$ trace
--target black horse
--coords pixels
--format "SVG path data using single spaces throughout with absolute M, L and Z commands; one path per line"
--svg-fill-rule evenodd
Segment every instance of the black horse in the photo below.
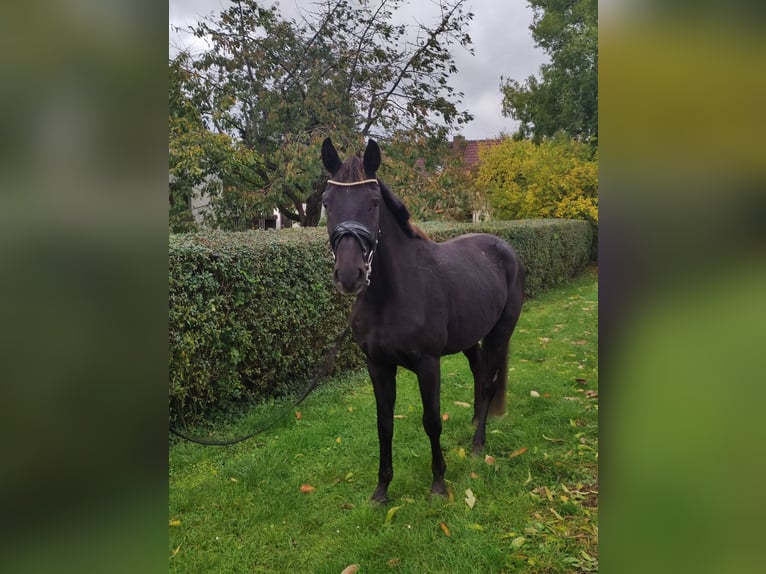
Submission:
M 331 176 L 323 196 L 331 245 L 335 258 L 333 279 L 340 292 L 356 296 L 350 319 L 353 337 L 364 352 L 375 395 L 380 453 L 378 483 L 371 499 L 386 503 L 388 486 L 393 477 L 392 443 L 397 366 L 401 365 L 417 375 L 423 406 L 423 425 L 431 444 L 433 481 L 431 493 L 446 494 L 444 478 L 446 467 L 440 444 L 442 421 L 440 414 L 440 356 L 461 352 L 468 358 L 475 382 L 473 451 L 478 454 L 484 446 L 487 414 L 498 415 L 504 413 L 509 341 L 521 311 L 526 273 L 513 248 L 495 235 L 469 234 L 441 243 L 434 242 L 410 223 L 408 209 L 376 175 L 381 159 L 379 145 L 370 139 L 362 159 L 357 155 L 342 163 L 329 137 L 322 145 L 322 162 Z

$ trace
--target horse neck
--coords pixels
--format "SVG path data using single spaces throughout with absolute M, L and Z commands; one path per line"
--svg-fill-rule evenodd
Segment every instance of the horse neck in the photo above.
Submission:
M 424 239 L 411 237 L 401 226 L 393 214 L 387 207 L 383 206 L 381 213 L 379 241 L 373 261 L 373 271 L 371 277 L 371 283 L 367 290 L 373 298 L 378 299 L 382 296 L 391 296 L 402 292 L 406 293 L 413 266 L 410 261 L 416 257 L 419 249 L 426 243 Z

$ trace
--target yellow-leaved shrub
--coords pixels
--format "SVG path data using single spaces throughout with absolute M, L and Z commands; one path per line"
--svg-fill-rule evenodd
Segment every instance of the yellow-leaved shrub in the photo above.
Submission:
M 477 185 L 486 191 L 493 217 L 497 219 L 553 218 L 582 219 L 591 222 L 595 227 L 598 223 L 598 157 L 587 144 L 572 140 L 564 136 L 557 137 L 535 144 L 528 140 L 515 141 L 509 138 L 505 139 L 499 144 L 482 150 L 477 176 Z

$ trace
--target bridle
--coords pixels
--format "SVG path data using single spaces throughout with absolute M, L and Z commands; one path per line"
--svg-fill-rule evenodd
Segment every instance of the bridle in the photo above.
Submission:
M 338 246 L 342 238 L 347 235 L 353 236 L 360 245 L 365 263 L 365 282 L 368 287 L 370 284 L 370 277 L 372 270 L 372 262 L 381 232 L 379 227 L 375 236 L 365 225 L 353 220 L 348 220 L 338 224 L 330 234 L 330 242 L 332 253 L 334 258 Z M 370 183 L 379 184 L 378 180 L 373 178 L 354 182 L 340 182 L 332 180 L 328 180 L 328 184 L 344 187 L 350 187 Z

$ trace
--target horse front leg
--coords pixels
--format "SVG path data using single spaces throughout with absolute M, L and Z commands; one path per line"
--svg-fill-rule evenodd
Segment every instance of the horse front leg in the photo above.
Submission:
M 444 477 L 446 469 L 446 464 L 441 450 L 440 439 L 442 428 L 442 421 L 440 411 L 440 362 L 439 357 L 424 357 L 420 362 L 417 369 L 417 375 L 423 406 L 423 416 L 422 420 L 425 431 L 429 438 L 431 447 L 433 481 L 431 489 L 432 494 L 446 495 L 447 491 Z
M 396 365 L 374 363 L 368 359 L 367 367 L 373 386 L 376 401 L 377 415 L 377 426 L 379 442 L 379 460 L 378 483 L 376 488 L 372 495 L 372 500 L 382 503 L 388 502 L 387 489 L 393 477 L 392 454 L 392 447 L 394 406 L 396 398 Z

